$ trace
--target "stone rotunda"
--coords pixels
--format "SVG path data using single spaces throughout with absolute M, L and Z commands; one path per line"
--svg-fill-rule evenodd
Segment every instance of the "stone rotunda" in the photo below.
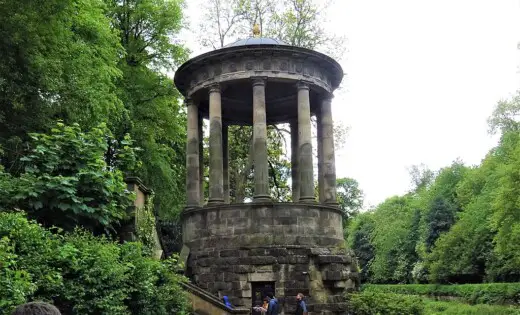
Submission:
M 227 295 L 234 306 L 248 308 L 260 304 L 267 291 L 275 293 L 282 306 L 282 314 L 289 314 L 294 311 L 296 293 L 304 293 L 311 314 L 343 314 L 347 307 L 343 297 L 345 290 L 354 289 L 358 284 L 357 266 L 344 244 L 341 213 L 336 202 L 334 146 L 331 107 L 332 94 L 342 80 L 343 72 L 339 64 L 330 57 L 312 50 L 291 46 L 270 38 L 249 38 L 191 59 L 179 68 L 175 76 L 175 85 L 185 97 L 188 118 L 187 135 L 187 205 L 182 214 L 183 243 L 188 253 L 186 272 L 196 286 L 220 297 Z M 230 125 L 253 125 L 254 195 L 251 203 L 229 203 L 228 160 L 234 158 L 228 155 L 228 129 Z M 267 124 L 289 123 L 291 128 L 292 203 L 275 202 L 270 197 L 267 138 Z M 204 204 L 203 182 L 202 119 L 209 119 L 209 200 Z M 313 156 L 311 134 L 311 114 L 317 117 L 318 169 L 319 201 L 314 197 Z

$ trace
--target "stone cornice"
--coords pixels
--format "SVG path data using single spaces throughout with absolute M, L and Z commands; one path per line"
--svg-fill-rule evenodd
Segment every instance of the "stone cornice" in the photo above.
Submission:
M 247 46 L 231 47 L 220 49 L 203 54 L 184 63 L 176 72 L 174 82 L 183 95 L 189 95 L 210 84 L 215 83 L 249 78 L 253 76 L 257 76 L 298 81 L 309 77 L 311 84 L 330 92 L 337 88 L 343 77 L 343 71 L 340 65 L 333 59 L 328 56 L 318 52 L 300 47 L 276 45 L 253 45 Z

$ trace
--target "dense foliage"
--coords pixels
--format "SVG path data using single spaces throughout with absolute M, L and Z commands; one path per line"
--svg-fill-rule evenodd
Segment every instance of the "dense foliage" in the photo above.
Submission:
M 142 246 L 138 243 L 127 243 L 120 245 L 103 238 L 94 237 L 90 233 L 80 230 L 64 234 L 45 229 L 36 223 L 28 220 L 23 213 L 0 213 L 0 290 L 0 314 L 8 314 L 16 305 L 29 300 L 42 300 L 51 302 L 65 314 L 187 314 L 186 301 L 179 283 L 185 280 L 180 276 L 172 273 L 174 261 L 170 260 L 161 262 L 144 255 Z
M 392 288 L 397 286 L 402 288 L 413 285 L 386 285 L 384 290 L 374 290 L 375 286 L 363 290 L 362 292 L 348 295 L 347 298 L 351 307 L 351 314 L 374 315 L 390 314 L 409 315 L 490 315 L 514 315 L 519 314 L 520 309 L 514 306 L 481 304 L 468 304 L 457 300 L 441 301 L 409 294 L 393 293 Z M 404 290 L 397 289 L 395 292 L 404 292 Z
M 24 209 L 32 219 L 33 217 L 46 226 L 56 226 L 70 231 L 79 225 L 96 233 L 111 232 L 127 214 L 127 207 L 131 205 L 133 197 L 127 190 L 121 169 L 131 170 L 137 165 L 131 139 L 126 136 L 122 142 L 115 141 L 104 124 L 82 133 L 78 125 L 67 126 L 60 122 L 48 134 L 40 133 L 31 133 L 30 148 L 21 160 L 25 170 L 18 176 L 0 171 L 0 210 Z M 109 143 L 119 148 L 113 152 L 112 166 L 106 163 L 105 157 Z
M 394 285 L 363 285 L 363 292 L 393 293 L 413 295 L 417 295 L 433 297 L 455 297 L 466 303 L 473 304 L 520 304 L 520 283 L 491 283 L 487 284 L 472 284 L 450 285 L 420 284 Z
M 424 314 L 424 306 L 422 301 L 419 297 L 401 295 L 397 294 L 387 293 L 361 292 L 363 293 L 350 294 L 349 296 L 350 310 L 353 315 L 377 315 L 381 314 L 396 315 L 406 314 L 409 315 L 419 315 Z
M 136 153 L 143 164 L 133 175 L 140 176 L 145 183 L 157 193 L 156 204 L 159 213 L 166 217 L 175 216 L 184 202 L 185 115 L 178 91 L 174 88 L 172 79 L 163 73 L 172 71 L 187 58 L 187 50 L 176 38 L 183 25 L 182 0 L 43 0 L 29 1 L 0 0 L 2 26 L 0 30 L 0 49 L 3 57 L 0 61 L 0 147 L 4 149 L 0 162 L 8 173 L 16 176 L 25 171 L 20 158 L 26 156 L 31 133 L 47 132 L 58 118 L 68 125 L 78 123 L 84 131 L 105 123 L 117 142 L 107 142 L 105 161 L 111 166 L 119 145 L 129 133 L 141 150 Z
M 365 281 L 376 283 L 476 283 L 485 281 L 514 282 L 520 280 L 520 218 L 519 214 L 520 178 L 520 133 L 516 119 L 519 111 L 517 96 L 508 102 L 501 101 L 490 120 L 491 130 L 500 130 L 502 136 L 497 146 L 490 151 L 479 166 L 468 167 L 457 161 L 433 174 L 427 170 L 412 173 L 416 187 L 408 194 L 388 199 L 377 207 L 354 218 L 349 227 L 349 242 L 358 256 Z

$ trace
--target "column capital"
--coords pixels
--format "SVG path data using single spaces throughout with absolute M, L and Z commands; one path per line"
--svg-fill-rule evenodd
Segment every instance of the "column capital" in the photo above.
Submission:
M 309 90 L 310 88 L 310 82 L 302 80 L 300 80 L 299 82 L 298 80 L 297 86 L 298 90 Z
M 260 86 L 265 86 L 267 79 L 267 77 L 254 76 L 250 77 L 250 78 L 252 82 L 252 87 L 257 86 L 262 85 Z
M 215 83 L 213 84 L 212 84 L 208 86 L 208 90 L 209 94 L 214 93 L 221 93 L 221 88 L 219 83 Z
M 328 93 L 322 96 L 322 102 L 332 102 L 332 101 L 334 97 L 335 96 L 331 93 Z
M 197 105 L 194 101 L 193 103 L 193 99 L 191 97 L 187 97 L 184 99 L 184 103 L 186 107 L 191 106 L 189 105 L 193 105 L 197 106 Z

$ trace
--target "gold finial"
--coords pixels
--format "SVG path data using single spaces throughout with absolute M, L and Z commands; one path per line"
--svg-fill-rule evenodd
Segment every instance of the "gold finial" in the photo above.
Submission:
M 255 37 L 259 37 L 260 35 L 261 29 L 260 31 L 260 26 L 257 24 L 256 23 L 253 27 L 253 34 Z

